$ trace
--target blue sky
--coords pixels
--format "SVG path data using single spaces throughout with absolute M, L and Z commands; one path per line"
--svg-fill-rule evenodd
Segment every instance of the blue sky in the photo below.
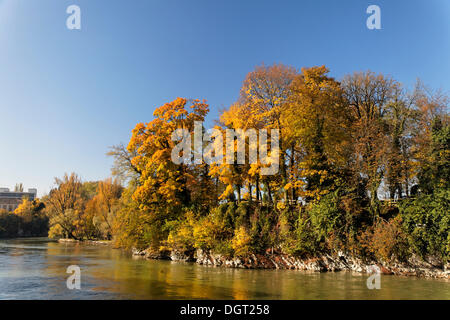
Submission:
M 410 87 L 418 76 L 431 87 L 450 92 L 450 0 L 409 1 L 276 1 L 252 0 L 240 1 L 102 0 L 0 0 L 0 186 L 13 187 L 16 182 L 24 182 L 25 188 L 37 187 L 40 196 L 50 190 L 55 176 L 74 171 L 85 180 L 105 179 L 109 174 L 112 160 L 105 156 L 108 146 L 122 142 L 127 143 L 135 123 L 151 121 L 154 108 L 177 97 L 208 99 L 211 109 L 209 122 L 218 117 L 219 111 L 236 100 L 243 77 L 257 65 L 279 62 L 298 68 L 324 64 L 330 68 L 332 76 L 339 78 L 354 71 L 369 70 L 388 74 Z M 66 8 L 73 3 L 81 7 L 82 30 L 66 29 Z M 367 30 L 366 25 L 366 9 L 371 3 L 381 7 L 381 30 Z

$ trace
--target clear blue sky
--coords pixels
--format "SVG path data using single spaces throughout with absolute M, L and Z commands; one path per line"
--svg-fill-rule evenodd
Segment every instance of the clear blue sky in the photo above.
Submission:
M 348 73 L 366 69 L 389 74 L 410 87 L 418 76 L 428 85 L 449 92 L 450 85 L 450 0 L 418 1 L 348 1 L 274 1 L 253 0 L 237 1 L 105 0 L 0 0 L 0 186 L 13 187 L 16 182 L 23 182 L 26 188 L 37 187 L 40 196 L 51 189 L 54 177 L 74 170 L 85 180 L 105 179 L 109 174 L 112 160 L 105 156 L 108 146 L 129 140 L 131 130 L 136 123 L 151 120 L 154 108 L 177 97 L 207 99 L 211 106 L 210 121 L 218 116 L 219 109 L 229 106 L 236 99 L 244 76 L 258 64 L 279 62 L 297 67 L 326 64 L 337 79 Z M 66 8 L 72 4 L 80 5 L 82 15 L 82 30 L 67 30 L 66 25 Z M 366 25 L 366 9 L 371 3 L 381 6 L 382 30 L 367 30 Z

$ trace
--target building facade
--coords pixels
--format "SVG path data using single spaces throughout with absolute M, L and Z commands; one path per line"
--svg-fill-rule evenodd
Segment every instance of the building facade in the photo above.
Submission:
M 7 211 L 13 211 L 19 206 L 25 196 L 27 198 L 31 201 L 35 200 L 37 195 L 37 189 L 28 189 L 28 192 L 12 192 L 7 188 L 0 188 L 0 209 L 3 209 Z

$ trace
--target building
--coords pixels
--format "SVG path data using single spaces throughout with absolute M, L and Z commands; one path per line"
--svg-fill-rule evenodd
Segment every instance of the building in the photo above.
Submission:
M 14 211 L 19 205 L 22 201 L 24 197 L 26 197 L 31 201 L 35 200 L 37 195 L 37 189 L 28 189 L 28 192 L 12 192 L 7 188 L 0 188 L 0 209 L 3 209 L 9 211 Z

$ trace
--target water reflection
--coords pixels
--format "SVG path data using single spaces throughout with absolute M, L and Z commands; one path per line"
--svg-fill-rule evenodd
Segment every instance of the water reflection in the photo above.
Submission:
M 310 273 L 287 270 L 248 270 L 207 267 L 189 263 L 138 259 L 132 258 L 128 252 L 104 246 L 77 244 L 64 244 L 36 238 L 32 239 L 6 240 L 0 242 L 0 299 L 450 299 L 450 282 L 444 280 L 422 279 L 410 277 L 382 276 L 381 283 L 381 290 L 368 290 L 366 286 L 366 275 L 345 272 L 333 273 Z M 66 268 L 70 265 L 78 265 L 81 269 L 81 290 L 69 290 L 66 286 L 67 273 Z

